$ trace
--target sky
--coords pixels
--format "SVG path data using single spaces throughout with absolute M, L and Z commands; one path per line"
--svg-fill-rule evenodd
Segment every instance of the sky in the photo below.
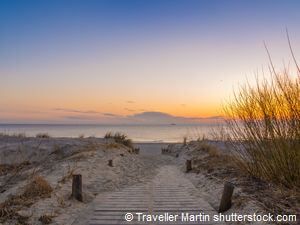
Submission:
M 288 29 L 296 57 L 300 60 L 300 1 L 253 0 L 249 1 L 194 0 L 163 0 L 159 1 L 151 0 L 113 0 L 109 1 L 93 0 L 54 0 L 34 1 L 0 0 L 0 123 L 117 123 L 147 121 L 178 119 L 188 122 L 194 122 L 221 115 L 222 106 L 232 94 L 233 90 L 246 81 L 252 82 L 256 76 L 262 76 L 262 71 L 267 70 L 268 58 L 262 42 L 266 42 L 276 68 L 280 69 L 285 65 L 293 67 L 285 31 Z

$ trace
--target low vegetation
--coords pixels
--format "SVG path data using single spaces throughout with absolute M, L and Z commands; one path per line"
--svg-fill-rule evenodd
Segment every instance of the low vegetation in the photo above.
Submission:
M 108 143 L 105 145 L 107 149 L 112 149 L 116 148 L 117 149 L 121 147 L 123 145 L 115 142 L 111 142 L 109 143 Z
M 206 153 L 210 156 L 219 156 L 220 152 L 220 151 L 217 147 L 212 145 L 205 140 L 199 140 L 196 142 L 197 144 L 196 150 L 201 151 Z
M 50 197 L 53 189 L 52 188 L 49 184 L 43 177 L 39 176 L 34 176 L 30 183 L 25 187 L 25 190 L 22 196 L 28 199 L 37 198 L 37 197 L 42 198 Z
M 109 132 L 105 134 L 104 138 L 106 139 L 110 139 L 115 141 L 116 143 L 121 144 L 130 148 L 133 148 L 133 145 L 132 140 L 127 137 L 128 136 L 119 132 L 114 133 L 110 132 Z
M 235 93 L 234 99 L 225 106 L 227 133 L 231 147 L 234 151 L 234 155 L 239 167 L 243 169 L 253 176 L 268 181 L 291 188 L 300 188 L 300 74 L 300 70 L 295 77 L 286 69 L 281 73 L 276 72 L 273 66 L 271 80 L 257 81 L 256 86 L 246 85 L 241 87 L 239 91 Z
M 36 136 L 36 138 L 50 138 L 50 135 L 47 133 L 38 133 Z
M 297 189 L 280 188 L 274 183 L 270 183 L 252 176 L 247 176 L 247 171 L 243 170 L 241 171 L 237 164 L 233 163 L 234 159 L 231 154 L 223 151 L 216 146 L 205 140 L 206 141 L 198 141 L 193 144 L 194 148 L 193 149 L 194 153 L 198 152 L 200 154 L 193 154 L 192 161 L 194 173 L 200 173 L 206 177 L 208 181 L 213 183 L 220 187 L 223 187 L 223 181 L 228 180 L 234 183 L 235 186 L 242 191 L 241 193 L 237 192 L 234 193 L 233 200 L 234 207 L 241 209 L 248 207 L 248 203 L 254 200 L 268 212 L 275 214 L 297 214 L 299 210 L 299 196 Z M 214 195 L 215 191 L 208 190 L 209 195 Z M 218 201 L 215 206 L 216 210 L 218 207 Z M 209 184 L 204 185 L 210 189 Z M 274 199 L 276 199 L 276 204 L 274 204 Z
M 29 207 L 30 206 L 36 201 L 39 199 L 44 198 L 50 197 L 53 190 L 51 186 L 49 184 L 43 177 L 39 176 L 34 176 L 26 186 L 22 194 L 18 195 L 14 195 L 12 196 L 4 202 L 0 204 L 0 223 L 4 222 L 8 220 L 14 220 L 18 222 L 18 224 L 27 224 L 27 220 L 30 218 L 19 214 L 18 211 L 25 207 Z
M 43 224 L 51 224 L 54 216 L 52 215 L 44 214 L 46 215 L 43 215 L 39 217 L 39 221 Z
M 22 138 L 26 138 L 26 134 L 21 132 L 22 133 L 10 133 L 0 132 L 0 137 L 9 137 Z

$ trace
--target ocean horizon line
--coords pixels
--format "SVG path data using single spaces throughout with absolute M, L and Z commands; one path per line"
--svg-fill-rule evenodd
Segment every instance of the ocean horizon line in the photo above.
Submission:
M 52 126 L 182 126 L 186 125 L 187 126 L 191 126 L 196 125 L 194 126 L 205 125 L 218 125 L 218 123 L 210 123 L 206 122 L 208 123 L 160 123 L 154 124 L 156 123 L 142 123 L 114 124 L 109 124 L 100 123 L 102 124 L 92 123 L 0 123 L 0 126 L 14 126 L 33 125 Z

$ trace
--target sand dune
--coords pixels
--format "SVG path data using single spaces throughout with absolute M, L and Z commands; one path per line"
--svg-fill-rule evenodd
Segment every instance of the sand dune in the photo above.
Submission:
M 130 148 L 104 139 L 94 138 L 35 138 L 1 137 L 0 144 L 0 224 L 45 224 L 48 220 L 49 224 L 74 224 L 81 225 L 88 224 L 96 204 L 94 199 L 130 187 L 145 185 L 159 174 L 163 168 L 169 165 L 176 170 L 180 171 L 182 179 L 186 179 L 194 185 L 194 193 L 200 201 L 205 202 L 217 211 L 224 182 L 229 179 L 234 181 L 241 186 L 236 188 L 234 198 L 235 203 L 229 212 L 249 213 L 254 212 L 265 213 L 269 212 L 262 205 L 260 201 L 243 189 L 241 178 L 228 172 L 231 169 L 221 165 L 222 158 L 211 158 L 209 152 L 197 150 L 197 143 L 191 142 L 186 145 L 178 144 L 141 143 L 134 145 L 141 149 L 139 154 L 132 153 Z M 42 177 L 50 186 L 52 190 L 48 196 L 40 193 L 36 196 L 26 197 L 25 193 L 36 177 Z M 81 174 L 83 178 L 83 203 L 71 198 L 72 174 Z M 193 159 L 195 163 L 191 173 L 185 173 L 185 159 Z M 226 155 L 224 142 L 211 142 L 209 144 Z M 161 154 L 161 148 L 167 149 L 167 154 Z M 108 160 L 113 160 L 113 167 L 108 165 Z M 270 201 L 275 199 L 267 199 Z

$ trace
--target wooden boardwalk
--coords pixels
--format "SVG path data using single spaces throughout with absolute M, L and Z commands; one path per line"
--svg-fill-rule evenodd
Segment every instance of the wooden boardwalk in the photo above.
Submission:
M 120 191 L 115 192 L 98 197 L 95 201 L 95 205 L 94 214 L 90 221 L 89 225 L 131 224 L 129 225 L 148 224 L 217 224 L 212 221 L 213 215 L 217 213 L 207 202 L 197 196 L 197 191 L 191 182 L 184 177 L 183 173 L 173 166 L 163 166 L 154 179 L 146 183 L 126 188 Z M 154 217 L 150 220 L 148 216 L 143 219 L 141 215 L 162 215 L 164 221 L 155 221 Z M 126 213 L 130 213 L 133 217 L 132 221 L 126 221 L 125 218 Z M 172 216 L 177 218 L 172 221 L 165 221 L 172 218 Z M 193 220 L 197 218 L 197 222 Z M 140 217 L 136 214 L 139 213 Z M 188 221 L 186 216 L 188 216 Z

